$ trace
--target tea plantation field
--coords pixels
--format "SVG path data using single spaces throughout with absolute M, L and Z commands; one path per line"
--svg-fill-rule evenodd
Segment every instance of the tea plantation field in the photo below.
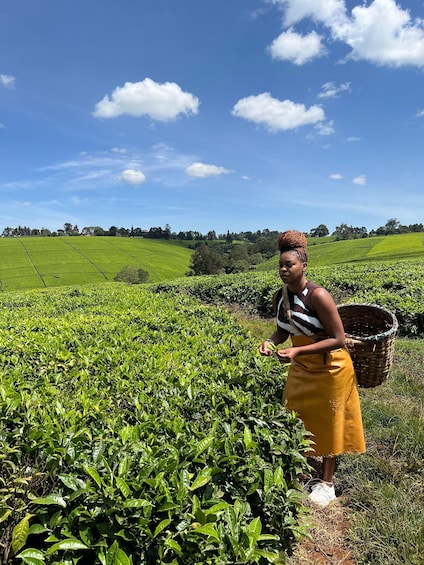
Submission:
M 161 267 L 178 255 L 180 247 L 158 242 L 157 282 L 135 286 L 105 282 L 79 284 L 58 279 L 63 288 L 40 288 L 0 293 L 0 563 L 38 565 L 218 565 L 283 563 L 305 528 L 301 480 L 308 474 L 304 454 L 310 444 L 300 419 L 280 405 L 286 374 L 279 364 L 258 355 L 258 343 L 223 306 L 233 306 L 270 318 L 272 294 L 280 283 L 276 271 L 238 275 L 161 279 Z M 422 492 L 422 408 L 423 396 L 421 339 L 402 341 L 405 363 L 392 385 L 363 395 L 364 418 L 368 433 L 369 455 L 341 462 L 346 482 L 362 466 L 349 489 L 369 512 L 355 530 L 369 531 L 372 518 L 376 531 L 382 531 L 375 519 L 392 511 L 393 526 L 380 537 L 373 534 L 362 549 L 368 564 L 419 563 L 422 507 L 418 493 Z M 375 302 L 392 310 L 399 318 L 401 335 L 415 338 L 424 336 L 424 257 L 312 266 L 307 276 L 330 289 L 338 302 Z M 10 244 L 9 267 L 13 264 L 13 250 L 24 248 L 46 268 L 50 240 L 28 238 Z M 66 250 L 77 241 L 101 246 L 96 239 L 70 238 L 56 249 Z M 128 257 L 133 257 L 132 240 L 121 240 Z M 381 511 L 372 512 L 371 494 L 381 507 Z M 400 497 L 407 485 L 415 500 Z M 402 547 L 402 559 L 396 561 L 397 549 Z
M 11 290 L 54 287 L 72 284 L 87 284 L 113 281 L 114 277 L 124 266 L 131 265 L 149 272 L 149 281 L 158 281 L 183 276 L 188 270 L 192 251 L 171 242 L 132 238 L 104 237 L 61 237 L 53 238 L 27 237 L 25 238 L 0 238 L 0 278 L 2 290 Z

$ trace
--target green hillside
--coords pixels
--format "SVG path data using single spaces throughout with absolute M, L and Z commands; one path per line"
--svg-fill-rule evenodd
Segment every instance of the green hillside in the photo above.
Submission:
M 310 265 L 317 266 L 358 262 L 380 261 L 397 259 L 401 260 L 424 256 L 424 233 L 408 233 L 399 235 L 381 236 L 352 240 L 330 241 L 327 242 L 327 238 L 320 238 L 313 240 L 309 240 L 308 252 Z M 258 270 L 271 270 L 276 269 L 276 256 L 258 266 Z
M 54 238 L 24 237 L 22 238 L 0 238 L 0 281 L 2 290 L 18 290 L 55 287 L 67 285 L 80 285 L 111 281 L 124 266 L 131 265 L 149 272 L 149 282 L 158 282 L 184 276 L 189 269 L 192 250 L 176 241 L 115 237 L 58 237 Z M 309 240 L 310 267 L 339 264 L 410 259 L 416 257 L 424 257 L 424 233 L 410 233 L 400 235 L 382 236 L 342 241 L 335 241 L 330 238 L 318 238 Z M 258 271 L 276 271 L 278 255 L 256 267 Z
M 188 270 L 192 251 L 176 244 L 170 242 L 147 239 L 103 237 L 70 237 L 44 238 L 29 237 L 25 238 L 0 238 L 0 278 L 2 290 L 11 290 L 54 287 L 72 284 L 85 284 L 112 281 L 115 275 L 126 265 L 131 265 L 149 272 L 149 281 L 154 282 L 183 276 Z

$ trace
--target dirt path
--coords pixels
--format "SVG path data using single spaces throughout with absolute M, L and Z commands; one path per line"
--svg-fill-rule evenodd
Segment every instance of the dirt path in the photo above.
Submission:
M 301 541 L 295 549 L 294 555 L 287 560 L 287 565 L 355 565 L 356 563 L 348 540 L 349 520 L 347 516 L 346 510 L 341 501 L 338 499 L 325 508 L 312 507 L 309 519 L 313 525 L 313 529 L 310 532 L 311 539 L 306 538 Z

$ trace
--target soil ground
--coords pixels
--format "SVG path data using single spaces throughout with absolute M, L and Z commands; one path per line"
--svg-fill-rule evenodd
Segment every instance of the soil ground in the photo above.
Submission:
M 314 525 L 310 533 L 310 538 L 304 538 L 295 548 L 293 556 L 287 559 L 287 565 L 355 565 L 356 563 L 348 540 L 349 520 L 341 499 L 338 499 L 325 508 L 311 507 L 311 513 L 309 520 Z

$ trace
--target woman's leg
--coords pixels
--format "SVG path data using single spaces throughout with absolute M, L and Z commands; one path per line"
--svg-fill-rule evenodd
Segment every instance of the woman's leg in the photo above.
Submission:
M 323 457 L 322 472 L 322 480 L 328 483 L 332 484 L 333 480 L 333 476 L 335 468 L 336 461 L 336 457 Z

